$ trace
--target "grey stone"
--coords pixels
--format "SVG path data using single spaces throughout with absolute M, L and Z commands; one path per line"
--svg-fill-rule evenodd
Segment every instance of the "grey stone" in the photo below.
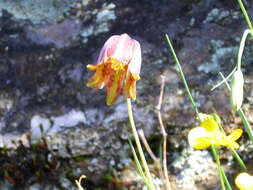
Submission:
M 137 99 L 132 104 L 135 122 L 137 129 L 143 129 L 147 139 L 156 154 L 158 145 L 162 137 L 159 126 L 156 108 L 159 100 L 161 73 L 165 76 L 165 89 L 161 113 L 168 136 L 168 164 L 173 164 L 169 169 L 170 177 L 175 188 L 207 189 L 215 189 L 218 177 L 216 169 L 207 151 L 195 151 L 188 148 L 187 135 L 191 128 L 198 125 L 192 106 L 178 74 L 178 70 L 168 48 L 164 35 L 166 32 L 170 36 L 183 69 L 191 91 L 200 112 L 209 113 L 215 111 L 221 116 L 226 131 L 241 127 L 241 123 L 234 124 L 234 119 L 231 113 L 228 90 L 224 87 L 209 91 L 220 79 L 217 72 L 221 71 L 227 75 L 235 66 L 239 42 L 246 24 L 239 9 L 227 7 L 219 0 L 208 0 L 200 2 L 174 0 L 169 4 L 164 1 L 149 1 L 145 3 L 139 2 L 117 1 L 109 2 L 101 0 L 93 1 L 86 0 L 56 1 L 10 1 L 0 0 L 0 9 L 3 10 L 0 19 L 0 147 L 9 149 L 9 155 L 15 157 L 20 165 L 28 167 L 26 171 L 34 167 L 34 158 L 41 159 L 39 166 L 49 165 L 50 171 L 41 169 L 41 175 L 49 177 L 38 179 L 34 171 L 26 173 L 20 170 L 11 173 L 20 188 L 28 186 L 32 189 L 76 189 L 67 176 L 77 178 L 82 174 L 86 174 L 92 188 L 98 184 L 107 184 L 103 180 L 111 170 L 122 180 L 138 182 L 136 189 L 145 188 L 136 170 L 128 167 L 133 163 L 131 152 L 124 127 L 131 131 L 125 99 L 121 93 L 115 104 L 109 107 L 105 104 L 105 89 L 99 90 L 86 88 L 86 83 L 93 73 L 86 69 L 86 64 L 95 64 L 101 47 L 110 35 L 126 33 L 140 42 L 142 50 L 142 69 L 140 75 L 141 79 L 137 83 Z M 252 47 L 252 41 L 248 40 L 243 59 L 243 71 L 245 75 L 245 99 L 243 107 L 250 123 L 253 123 L 252 112 Z M 246 160 L 252 157 L 252 148 L 247 141 L 246 137 L 239 140 L 242 145 L 240 150 Z M 231 176 L 238 172 L 232 159 L 229 155 L 225 160 Z M 0 189 L 16 189 L 10 184 L 6 180 L 0 180 Z M 4 170 L 6 165 L 14 164 L 9 157 L 1 161 L 0 172 Z M 48 184 L 47 180 L 56 180 L 55 184 Z M 161 185 L 161 179 L 155 178 L 156 183 Z M 249 5 L 248 11 L 251 16 L 253 11 Z M 100 187 L 108 190 L 109 186 Z M 208 180 L 211 174 L 212 183 Z M 21 178 L 15 178 L 17 173 Z M 211 172 L 216 173 L 212 177 Z

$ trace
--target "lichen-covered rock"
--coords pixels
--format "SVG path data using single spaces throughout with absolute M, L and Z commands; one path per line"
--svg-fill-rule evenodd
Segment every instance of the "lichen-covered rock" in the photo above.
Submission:
M 214 187 L 217 185 L 219 177 L 216 166 L 216 164 L 213 160 L 211 154 L 204 150 L 205 151 L 194 150 L 190 148 L 185 148 L 182 152 L 180 157 L 174 162 L 173 167 L 174 172 L 178 174 L 177 175 L 173 177 L 172 181 L 176 181 L 173 184 L 173 189 L 178 189 L 176 188 L 188 190 L 192 189 L 195 190 L 204 189 L 207 183 L 210 187 Z
M 124 127 L 130 130 L 127 109 L 124 97 L 120 96 L 114 105 L 107 107 L 105 103 L 105 90 L 86 89 L 86 83 L 92 74 L 86 71 L 86 65 L 95 63 L 100 49 L 107 38 L 113 34 L 127 33 L 140 42 L 142 49 L 142 64 L 141 79 L 137 84 L 137 99 L 133 103 L 134 118 L 138 129 L 142 128 L 154 152 L 158 154 L 158 145 L 161 139 L 156 108 L 159 98 L 161 74 L 165 76 L 165 90 L 161 113 L 168 136 L 168 164 L 175 163 L 169 170 L 175 189 L 189 185 L 193 189 L 216 189 L 207 179 L 208 172 L 201 176 L 202 182 L 198 182 L 200 174 L 205 170 L 216 171 L 208 152 L 197 152 L 190 150 L 191 155 L 179 158 L 188 147 L 186 137 L 190 128 L 198 124 L 187 94 L 183 86 L 164 36 L 166 32 L 171 38 L 197 106 L 201 112 L 211 113 L 215 110 L 221 117 L 225 125 L 234 128 L 242 123 L 232 124 L 234 120 L 230 112 L 229 93 L 225 87 L 219 88 L 211 92 L 210 90 L 219 80 L 218 71 L 228 74 L 235 66 L 239 42 L 243 32 L 247 26 L 236 3 L 227 4 L 218 0 L 194 1 L 172 0 L 169 4 L 165 1 L 109 1 L 102 0 L 40 1 L 36 0 L 0 1 L 1 14 L 0 19 L 0 152 L 3 156 L 0 160 L 0 176 L 4 176 L 4 181 L 0 180 L 1 189 L 29 188 L 36 189 L 74 189 L 73 180 L 83 174 L 87 175 L 88 188 L 93 189 L 97 187 L 108 189 L 117 188 L 113 180 L 104 181 L 104 179 L 111 179 L 115 176 L 120 176 L 122 180 L 128 179 L 119 171 L 125 171 L 132 161 L 131 152 Z M 252 64 L 252 41 L 249 41 L 244 53 L 243 62 L 243 71 L 245 75 L 245 99 L 243 107 L 252 124 Z M 247 8 L 249 15 L 253 15 L 252 3 L 248 1 Z M 252 155 L 246 145 L 241 151 L 247 156 Z M 235 166 L 230 159 L 223 157 L 228 167 Z M 196 169 L 196 162 L 209 164 Z M 189 160 L 197 161 L 189 164 Z M 187 178 L 188 184 L 183 183 Z M 230 171 L 230 178 L 234 171 Z M 241 142 L 247 141 L 244 137 Z M 225 130 L 231 130 L 226 126 Z
M 76 0 L 56 0 L 50 1 L 52 0 L 45 0 L 41 1 L 39 0 L 21 0 L 19 1 L 0 1 L 0 5 L 1 9 L 0 11 L 5 10 L 12 14 L 13 14 L 16 19 L 24 19 L 29 20 L 35 24 L 36 24 L 40 23 L 44 21 L 49 22 L 56 22 L 60 20 L 64 19 L 64 14 L 67 14 L 70 10 L 73 5 L 78 1 Z

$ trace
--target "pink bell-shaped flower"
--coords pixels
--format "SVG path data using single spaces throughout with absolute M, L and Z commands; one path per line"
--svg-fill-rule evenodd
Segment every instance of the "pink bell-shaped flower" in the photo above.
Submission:
M 114 35 L 109 38 L 105 43 L 101 51 L 96 65 L 87 65 L 87 68 L 92 71 L 95 71 L 95 73 L 92 77 L 87 83 L 87 87 L 90 87 L 98 89 L 102 89 L 107 84 L 107 92 L 106 101 L 107 105 L 113 104 L 116 100 L 123 86 L 123 95 L 128 98 L 136 99 L 136 81 L 140 79 L 139 75 L 141 67 L 141 50 L 139 42 L 131 38 L 126 34 L 120 35 Z

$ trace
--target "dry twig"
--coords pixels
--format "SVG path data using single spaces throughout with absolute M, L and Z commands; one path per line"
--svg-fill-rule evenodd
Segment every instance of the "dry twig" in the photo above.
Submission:
M 153 160 L 156 164 L 159 169 L 159 175 L 163 178 L 166 189 L 167 190 L 171 190 L 171 187 L 168 175 L 167 164 L 166 150 L 167 148 L 167 134 L 164 127 L 160 110 L 161 110 L 161 108 L 163 96 L 165 82 L 165 78 L 162 74 L 161 77 L 162 80 L 160 93 L 159 102 L 157 106 L 157 109 L 158 119 L 162 133 L 163 137 L 163 167 L 161 167 L 160 161 L 161 160 L 157 158 L 152 151 L 144 135 L 144 134 L 143 130 L 138 130 L 139 135 L 147 151 Z
M 164 127 L 160 110 L 161 110 L 161 108 L 163 97 L 165 82 L 165 78 L 162 74 L 161 76 L 161 80 L 162 80 L 160 93 L 159 102 L 157 108 L 158 119 L 162 133 L 164 142 L 163 143 L 163 170 L 165 178 L 166 190 L 171 190 L 171 187 L 168 175 L 167 164 L 166 150 L 167 148 L 167 134 Z

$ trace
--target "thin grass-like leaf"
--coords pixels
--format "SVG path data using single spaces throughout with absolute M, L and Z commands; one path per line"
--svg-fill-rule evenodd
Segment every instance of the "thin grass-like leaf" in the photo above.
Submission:
M 152 190 L 152 188 L 148 181 L 148 180 L 143 171 L 142 167 L 140 163 L 137 155 L 131 140 L 130 137 L 128 130 L 125 128 L 126 133 L 127 133 L 129 144 L 131 148 L 131 150 L 133 154 L 135 162 L 137 166 L 139 172 L 142 178 L 149 189 Z
M 211 88 L 211 92 L 212 91 L 220 86 L 224 83 L 227 82 L 228 79 L 233 75 L 236 70 L 237 67 L 235 67 L 230 73 L 227 77 L 223 78 L 223 80 Z

